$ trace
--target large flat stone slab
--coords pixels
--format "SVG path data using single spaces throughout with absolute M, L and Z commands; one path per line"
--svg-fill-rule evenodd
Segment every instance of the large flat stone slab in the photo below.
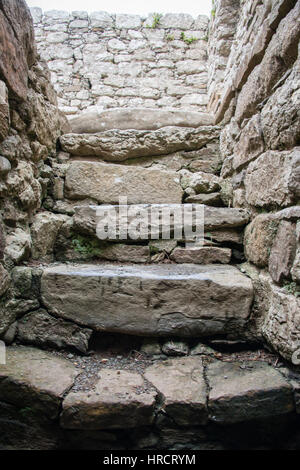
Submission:
M 182 227 L 182 223 L 173 218 L 176 211 L 183 215 L 185 210 L 190 211 L 193 217 L 192 220 L 196 220 L 195 215 L 199 205 L 195 204 L 139 204 L 141 205 L 123 206 L 107 206 L 85 205 L 75 207 L 74 222 L 74 229 L 82 233 L 95 236 L 98 223 L 105 217 L 108 220 L 114 220 L 115 213 L 118 230 L 123 234 L 127 225 L 130 226 L 139 211 L 145 212 L 148 220 L 148 225 L 140 228 L 138 239 L 143 240 L 162 238 L 163 226 L 160 221 L 163 213 L 169 208 L 170 214 L 165 221 L 170 222 L 170 231 L 171 239 L 174 235 L 174 230 Z M 237 208 L 217 208 L 209 206 L 204 206 L 203 210 L 204 222 L 203 227 L 205 231 L 216 230 L 220 229 L 225 230 L 237 230 L 247 224 L 249 220 L 249 211 Z M 186 234 L 182 228 L 183 237 L 196 228 L 188 220 L 185 226 Z M 127 221 L 121 217 L 127 210 Z M 158 219 L 150 215 L 158 213 Z M 228 237 L 225 232 L 224 238 L 228 239 Z M 110 240 L 109 234 L 106 240 Z M 232 233 L 229 237 L 232 240 Z M 233 237 L 233 240 L 237 239 Z
M 182 150 L 198 150 L 212 140 L 218 138 L 220 133 L 220 128 L 216 126 L 203 126 L 196 128 L 168 126 L 157 130 L 150 131 L 144 130 L 112 130 L 103 132 L 96 134 L 66 134 L 60 137 L 61 146 L 64 151 L 76 156 L 95 156 L 107 161 L 116 162 L 124 161 L 131 158 L 150 156 L 164 155 Z
M 158 203 L 162 201 L 169 203 L 181 203 L 183 194 L 180 184 L 178 175 L 173 171 L 165 171 L 153 169 L 148 169 L 95 162 L 79 161 L 75 161 L 70 164 L 66 174 L 65 187 L 66 196 L 71 199 L 79 199 L 91 198 L 99 203 L 118 204 L 120 196 L 126 196 L 128 204 L 151 203 Z
M 92 328 L 98 331 L 118 332 L 132 335 L 159 336 L 175 335 L 184 336 L 206 336 L 225 333 L 229 331 L 234 335 L 239 336 L 248 318 L 253 295 L 252 281 L 233 266 L 208 265 L 204 266 L 188 264 L 178 265 L 167 265 L 129 266 L 103 265 L 54 265 L 44 269 L 41 281 L 41 292 L 44 304 L 55 315 Z
M 58 415 L 61 403 L 64 395 L 71 388 L 78 373 L 74 365 L 65 359 L 54 356 L 47 352 L 29 347 L 8 347 L 6 357 L 6 365 L 0 365 L 0 401 L 15 405 L 21 408 L 30 408 L 35 412 L 44 414 L 50 418 L 54 418 Z
M 72 392 L 68 394 L 63 403 L 63 410 L 61 416 L 61 426 L 68 429 L 96 430 L 103 429 L 131 428 L 148 425 L 151 425 L 154 419 L 154 414 L 157 392 L 154 390 L 146 390 L 144 380 L 140 374 L 122 370 L 104 369 L 99 372 L 99 377 L 95 385 L 94 389 L 89 392 Z
M 139 108 L 131 108 L 127 109 L 121 108 L 115 108 L 100 112 L 94 111 L 86 112 L 69 120 L 72 133 L 80 134 L 87 133 L 96 133 L 114 129 L 125 130 L 129 129 L 144 130 L 155 130 L 167 126 L 190 127 L 196 127 L 213 124 L 213 117 L 209 114 L 191 111 L 189 112 L 173 109 L 164 110 L 147 108 L 143 109 Z
M 210 417 L 213 421 L 222 424 L 229 424 L 239 422 L 270 418 L 270 417 L 291 413 L 294 409 L 293 395 L 291 386 L 279 371 L 266 363 L 250 361 L 248 362 L 216 362 L 208 365 L 207 370 L 207 377 L 210 389 L 209 396 L 208 405 Z
M 203 373 L 203 367 L 201 359 L 194 357 L 185 357 L 187 358 L 174 359 L 161 362 L 158 362 L 146 369 L 144 376 L 148 381 L 152 383 L 155 387 L 163 396 L 163 401 L 162 408 L 178 425 L 183 426 L 201 425 L 206 424 L 208 417 L 206 402 L 206 385 Z

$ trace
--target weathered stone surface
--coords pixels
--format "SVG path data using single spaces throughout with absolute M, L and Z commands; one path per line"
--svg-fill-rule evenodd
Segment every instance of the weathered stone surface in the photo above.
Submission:
M 100 112 L 94 111 L 86 112 L 69 120 L 71 127 L 71 132 L 77 134 L 92 134 L 113 129 L 126 130 L 130 129 L 143 130 L 156 130 L 160 128 L 169 126 L 188 127 L 197 127 L 211 125 L 213 124 L 213 117 L 205 113 L 189 111 L 189 112 L 173 109 L 168 110 L 160 109 L 150 109 L 132 108 L 128 109 L 120 108 L 116 108 Z
M 207 233 L 206 232 L 204 237 L 209 238 L 215 242 L 219 243 L 228 242 L 232 243 L 241 244 L 243 243 L 243 232 L 233 229 L 228 228 L 228 229 L 224 228 L 226 229 L 212 230 Z
M 92 330 L 80 327 L 74 323 L 64 321 L 62 319 L 53 317 L 44 310 L 40 309 L 24 316 L 18 323 L 18 338 L 21 343 L 37 345 L 42 347 L 67 348 L 74 348 L 85 354 L 88 349 L 88 343 L 92 333 Z
M 170 203 L 180 203 L 182 199 L 182 190 L 179 183 L 179 178 L 176 172 L 151 169 L 128 167 L 117 165 L 94 162 L 73 161 L 70 165 L 66 174 L 65 188 L 67 197 L 71 199 L 78 199 L 91 198 L 98 202 L 111 204 L 118 203 L 120 196 L 127 196 L 129 204 L 150 203 L 158 203 L 162 201 Z
M 288 414 L 294 410 L 294 404 L 292 390 L 291 386 L 276 369 L 263 362 L 252 362 L 238 363 L 215 362 L 207 366 L 207 377 L 210 388 L 208 403 L 208 407 L 211 420 L 221 424 L 228 424 L 266 418 L 270 418 L 274 416 Z
M 85 205 L 75 207 L 74 224 L 74 229 L 82 233 L 95 236 L 98 222 L 102 220 L 103 214 L 109 220 L 116 220 L 117 229 L 123 234 L 126 230 L 127 238 L 129 238 L 128 229 L 136 218 L 138 213 L 142 211 L 146 213 L 148 221 L 148 226 L 144 225 L 136 236 L 141 240 L 156 239 L 160 238 L 165 230 L 165 226 L 160 221 L 163 214 L 167 213 L 165 224 L 169 222 L 170 228 L 170 235 L 168 239 L 174 237 L 174 229 L 181 229 L 182 238 L 197 236 L 194 232 L 190 233 L 195 227 L 191 227 L 189 223 L 185 224 L 184 231 L 182 225 L 176 218 L 174 222 L 174 212 L 178 210 L 182 215 L 186 209 L 195 217 L 195 212 L 198 206 L 197 204 L 139 204 L 141 205 L 121 206 L 101 206 Z M 230 229 L 235 228 L 242 227 L 249 221 L 249 215 L 248 210 L 232 208 L 216 208 L 208 206 L 204 206 L 204 230 L 222 229 L 224 235 L 220 235 L 219 230 L 214 237 L 230 240 L 240 240 L 240 235 L 236 236 Z M 151 211 L 158 214 L 158 222 L 155 217 L 151 218 Z M 121 208 L 124 214 L 127 213 L 127 220 L 122 217 Z M 107 234 L 107 240 L 114 240 L 111 235 Z
M 47 352 L 32 348 L 26 347 L 9 347 L 7 350 L 6 365 L 1 365 L 0 370 L 0 397 L 1 401 L 15 405 L 21 408 L 30 407 L 34 412 L 43 414 L 51 418 L 56 418 L 58 414 L 63 397 L 73 384 L 78 372 L 74 366 L 67 360 L 54 356 Z
M 195 357 L 188 357 L 179 359 L 172 359 L 161 363 L 157 363 L 147 369 L 144 374 L 146 379 L 152 383 L 163 396 L 164 400 L 162 407 L 167 414 L 180 426 L 201 425 L 207 423 L 206 392 L 206 386 L 203 373 L 203 366 L 201 360 Z
M 14 263 L 18 263 L 23 260 L 29 257 L 31 249 L 31 239 L 30 234 L 19 228 L 18 228 L 13 232 L 7 236 L 6 240 L 6 244 L 5 248 L 4 253 L 5 258 L 11 259 Z
M 155 398 L 157 394 L 155 390 L 147 391 L 145 388 L 144 380 L 138 373 L 121 370 L 102 369 L 95 385 L 95 390 L 88 393 L 82 392 L 76 393 L 72 392 L 68 394 L 63 403 L 63 410 L 61 416 L 61 427 L 68 429 L 86 429 L 90 430 L 105 429 L 131 428 L 142 426 L 151 425 L 154 419 Z
M 269 271 L 273 280 L 279 284 L 283 279 L 288 277 L 296 254 L 297 241 L 296 234 L 296 227 L 295 223 L 284 220 L 280 222 L 272 247 L 269 259 Z
M 36 214 L 34 218 L 31 226 L 32 248 L 32 259 L 42 259 L 50 255 L 50 260 L 53 253 L 54 244 L 58 233 L 64 222 L 68 221 L 68 216 L 63 215 L 59 214 L 55 214 L 48 212 L 41 212 Z
M 196 203 L 203 204 L 211 206 L 220 206 L 222 203 L 220 195 L 220 193 L 216 193 L 212 192 L 214 193 L 202 194 L 198 194 L 189 196 L 185 199 L 185 203 Z
M 186 263 L 205 264 L 218 263 L 229 264 L 231 257 L 231 248 L 211 247 L 205 247 L 185 248 L 178 247 L 173 250 L 171 255 L 171 259 L 178 263 Z
M 7 137 L 9 129 L 10 118 L 9 113 L 8 92 L 7 88 L 4 82 L 0 80 L 0 141 L 4 140 Z
M 245 228 L 244 243 L 245 254 L 248 260 L 260 267 L 268 266 L 268 261 L 272 246 L 277 232 L 279 221 L 274 219 L 273 214 L 260 214 Z
M 73 155 L 82 156 L 96 156 L 104 160 L 118 162 L 137 157 L 161 155 L 183 150 L 195 150 L 199 149 L 212 140 L 218 137 L 220 131 L 219 127 L 209 126 L 204 126 L 196 128 L 176 127 L 169 126 L 156 130 L 150 131 L 144 130 L 111 130 L 96 134 L 66 134 L 60 137 L 60 142 L 63 150 Z
M 188 354 L 189 352 L 189 347 L 187 343 L 182 341 L 176 341 L 170 340 L 165 342 L 162 346 L 162 352 L 167 355 L 170 356 L 184 356 Z
M 4 79 L 10 91 L 18 98 L 23 100 L 26 98 L 27 92 L 28 67 L 32 65 L 35 57 L 34 42 L 34 36 L 32 20 L 30 12 L 26 4 L 23 0 L 2 0 L 0 8 L 0 13 L 1 33 L 0 38 L 2 53 L 0 64 L 1 75 Z
M 140 349 L 140 352 L 147 355 L 160 355 L 161 353 L 161 347 L 158 341 L 158 340 L 150 338 L 145 338 L 143 341 L 143 343 Z
M 300 163 L 300 151 L 298 146 L 291 151 L 280 152 L 276 151 L 267 151 L 249 165 L 245 177 L 246 199 L 249 204 L 259 207 L 280 206 L 284 207 L 293 203 L 300 192 L 300 179 L 298 178 Z
M 271 92 L 273 87 L 284 74 L 293 64 L 297 57 L 298 53 L 298 43 L 300 35 L 300 31 L 298 19 L 300 12 L 300 5 L 298 1 L 296 5 L 280 23 L 276 31 L 269 44 L 265 54 L 260 64 L 253 70 L 238 97 L 236 108 L 236 117 L 239 122 L 257 112 L 257 105 L 263 101 Z
M 203 336 L 226 332 L 228 328 L 237 335 L 247 320 L 252 299 L 252 282 L 232 266 L 172 265 L 152 265 L 143 267 L 107 265 L 55 265 L 44 270 L 41 282 L 41 289 L 43 301 L 49 311 L 58 316 L 100 331 L 107 331 L 148 336 L 165 336 L 169 335 L 192 336 Z M 84 298 L 81 292 L 85 292 Z
M 264 143 L 260 120 L 260 115 L 255 115 L 249 121 L 241 132 L 237 143 L 234 148 L 233 169 L 237 170 L 238 169 L 264 152 Z
M 300 134 L 300 58 L 295 63 L 291 72 L 284 82 L 283 85 L 276 90 L 263 108 L 261 114 L 261 122 L 264 139 L 267 148 L 274 150 L 283 150 L 291 148 L 299 144 Z
M 11 165 L 8 159 L 2 156 L 0 156 L 0 176 L 2 177 L 8 174 L 11 169 Z
M 180 170 L 181 178 L 181 187 L 185 190 L 187 194 L 194 193 L 194 194 L 203 193 L 212 193 L 216 191 L 220 190 L 220 178 L 214 175 L 203 172 L 192 173 L 186 170 Z
M 97 12 L 92 12 L 90 15 L 91 26 L 93 29 L 96 28 L 101 28 L 105 29 L 113 26 L 113 17 L 106 12 L 102 11 L 95 11 Z
M 299 283 L 300 283 L 300 221 L 298 221 L 296 227 L 297 247 L 296 254 L 293 265 L 291 271 L 291 273 L 293 280 Z
M 0 296 L 1 296 L 5 293 L 9 286 L 10 282 L 10 278 L 9 274 L 4 268 L 0 262 Z
M 294 352 L 299 350 L 300 340 L 300 331 L 299 314 L 300 308 L 299 285 L 297 293 L 297 286 L 287 282 L 284 288 L 280 288 L 273 283 L 271 277 L 265 273 L 261 273 L 259 277 L 259 281 L 264 294 L 265 304 L 262 305 L 260 314 L 263 320 L 261 330 L 264 337 L 273 348 L 286 359 L 290 361 Z
M 150 250 L 148 246 L 137 245 L 115 244 L 110 244 L 100 249 L 100 257 L 112 261 L 126 262 L 139 263 L 146 263 L 150 261 Z

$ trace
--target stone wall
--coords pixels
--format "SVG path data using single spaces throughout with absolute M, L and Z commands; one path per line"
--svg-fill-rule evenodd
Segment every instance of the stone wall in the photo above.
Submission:
M 300 156 L 300 63 L 299 48 L 300 28 L 299 24 L 300 2 L 295 0 L 266 1 L 241 1 L 235 16 L 239 19 L 235 27 L 229 10 L 236 2 L 217 2 L 209 50 L 218 52 L 223 62 L 223 69 L 215 81 L 216 87 L 210 95 L 211 108 L 215 113 L 216 122 L 225 126 L 221 132 L 220 147 L 223 163 L 221 175 L 228 186 L 233 207 L 248 208 L 251 213 L 252 220 L 245 232 L 245 253 L 249 263 L 244 267 L 256 284 L 256 298 L 253 321 L 265 340 L 288 360 L 300 345 L 300 325 L 296 313 L 300 311 L 299 290 L 299 278 Z M 222 24 L 221 31 L 228 29 L 230 36 L 236 29 L 229 52 L 221 54 L 219 47 L 218 21 L 222 22 L 225 17 L 225 10 L 228 14 L 228 28 Z M 215 71 L 212 65 L 209 72 L 210 82 Z
M 59 107 L 67 114 L 75 114 L 94 105 L 104 108 L 121 107 L 137 107 L 160 108 L 173 107 L 186 109 L 205 110 L 207 102 L 206 88 L 207 78 L 207 51 L 208 17 L 201 15 L 195 19 L 189 14 L 168 14 L 161 16 L 149 15 L 146 19 L 136 15 L 111 15 L 105 12 L 96 12 L 89 15 L 85 12 L 48 11 L 43 14 L 41 9 L 33 7 L 32 12 L 38 49 L 41 55 L 48 63 L 51 73 L 51 78 L 58 95 Z
M 11 302 L 11 282 L 9 273 L 14 265 L 26 260 L 29 256 L 31 247 L 30 225 L 34 213 L 40 208 L 49 180 L 44 171 L 46 159 L 56 151 L 56 143 L 63 120 L 58 111 L 56 95 L 50 83 L 50 76 L 46 64 L 39 60 L 35 47 L 33 27 L 30 12 L 23 0 L 2 0 L 0 7 L 0 44 L 1 49 L 0 68 L 0 297 L 0 331 L 2 332 L 22 313 L 33 306 L 32 301 L 26 300 L 25 304 L 19 301 Z

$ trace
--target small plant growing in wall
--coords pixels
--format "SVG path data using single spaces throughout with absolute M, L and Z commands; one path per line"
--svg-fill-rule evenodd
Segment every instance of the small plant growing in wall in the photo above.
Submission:
M 181 37 L 180 35 L 181 40 L 185 42 L 185 43 L 189 45 L 193 43 L 194 42 L 198 41 L 198 38 L 191 36 L 193 37 L 187 37 L 184 32 L 181 32 Z
M 212 0 L 212 4 L 211 17 L 213 18 L 215 17 L 216 9 L 215 2 L 216 1 Z
M 163 15 L 158 13 L 154 13 L 153 16 L 153 20 L 151 25 L 147 25 L 147 29 L 148 28 L 154 29 L 157 28 L 160 23 L 161 19 Z
M 175 39 L 174 36 L 175 35 L 169 34 L 166 36 L 166 40 L 169 41 L 173 41 Z

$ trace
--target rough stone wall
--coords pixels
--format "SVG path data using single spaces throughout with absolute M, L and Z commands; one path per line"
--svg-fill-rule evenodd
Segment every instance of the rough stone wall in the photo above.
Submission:
M 253 320 L 262 336 L 277 350 L 289 360 L 300 344 L 299 254 L 300 140 L 300 62 L 299 49 L 300 27 L 300 2 L 295 0 L 266 1 L 242 1 L 237 15 L 239 19 L 226 66 L 218 85 L 215 104 L 216 122 L 224 125 L 221 135 L 220 146 L 223 163 L 221 174 L 227 183 L 232 205 L 236 207 L 248 208 L 252 215 L 252 221 L 246 229 L 244 244 L 246 256 L 249 262 L 245 268 L 256 284 L 256 297 Z M 216 47 L 214 34 L 211 38 L 210 51 Z M 216 17 L 220 10 L 221 22 L 223 10 L 216 8 Z
M 32 8 L 37 46 L 41 55 L 47 62 L 51 71 L 51 78 L 58 95 L 59 108 L 68 114 L 75 114 L 94 105 L 104 108 L 119 107 L 143 107 L 158 108 L 173 107 L 186 109 L 205 110 L 207 102 L 206 88 L 207 78 L 207 49 L 208 17 L 201 15 L 195 19 L 189 14 L 167 14 L 157 18 L 157 25 L 153 14 L 144 19 L 137 15 L 111 15 L 105 12 L 96 12 L 89 15 L 85 12 L 48 11 L 43 14 L 40 8 Z
M 50 83 L 50 75 L 46 64 L 39 60 L 35 47 L 33 26 L 30 12 L 23 0 L 2 0 L 0 4 L 0 45 L 1 49 L 0 66 L 0 297 L 0 329 L 2 333 L 22 312 L 26 311 L 26 305 L 19 301 L 10 302 L 10 271 L 14 265 L 26 260 L 29 256 L 31 248 L 30 223 L 35 212 L 40 208 L 49 180 L 45 174 L 45 160 L 56 151 L 56 143 L 63 120 L 58 110 L 56 95 Z M 27 307 L 32 307 L 34 302 L 27 300 Z

